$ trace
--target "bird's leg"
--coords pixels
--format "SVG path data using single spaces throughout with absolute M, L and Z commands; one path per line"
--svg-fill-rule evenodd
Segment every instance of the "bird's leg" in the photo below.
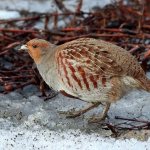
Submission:
M 104 108 L 102 114 L 101 112 L 100 116 L 90 118 L 88 122 L 91 123 L 96 123 L 101 121 L 105 119 L 107 115 L 107 113 L 110 107 L 110 103 L 107 102 Z
M 41 93 L 41 98 L 43 96 L 47 96 L 45 89 L 44 81 L 43 78 L 40 82 L 40 84 L 39 88 L 42 94 Z
M 51 93 L 47 95 L 45 88 L 44 81 L 43 79 L 40 83 L 40 90 L 42 94 L 38 97 L 44 97 L 44 101 L 47 101 L 58 95 L 58 92 L 56 92 L 52 89 L 51 88 Z
M 48 96 L 44 98 L 44 101 L 47 101 L 57 96 L 58 94 L 59 93 L 52 90 L 53 91 L 49 94 L 48 95 Z
M 66 112 L 61 112 L 59 113 L 65 114 L 67 118 L 74 118 L 79 116 L 85 113 L 94 108 L 99 106 L 101 103 L 99 102 L 97 103 L 93 103 L 88 106 L 87 106 L 84 108 L 80 110 L 76 111 L 71 111 L 73 110 Z

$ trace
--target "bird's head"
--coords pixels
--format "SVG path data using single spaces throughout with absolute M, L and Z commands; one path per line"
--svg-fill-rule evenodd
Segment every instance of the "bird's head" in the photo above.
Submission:
M 29 55 L 32 57 L 36 64 L 39 64 L 41 62 L 41 58 L 45 55 L 47 55 L 48 50 L 50 50 L 52 46 L 53 45 L 49 42 L 45 40 L 41 39 L 33 39 L 31 40 L 24 45 L 21 46 L 20 50 L 24 50 L 28 51 Z

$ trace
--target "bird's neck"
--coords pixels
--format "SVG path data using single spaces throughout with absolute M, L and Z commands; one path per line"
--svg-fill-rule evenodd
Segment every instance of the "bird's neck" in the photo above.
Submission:
M 48 53 L 42 56 L 40 64 L 37 64 L 37 68 L 38 68 L 40 74 L 44 80 L 47 84 L 49 86 L 55 90 L 57 91 L 58 87 L 57 88 L 58 83 L 56 83 L 57 81 L 55 78 L 57 77 L 57 73 L 56 70 L 57 72 L 56 66 L 57 68 L 55 60 L 55 47 L 51 47 L 53 48 L 49 49 Z

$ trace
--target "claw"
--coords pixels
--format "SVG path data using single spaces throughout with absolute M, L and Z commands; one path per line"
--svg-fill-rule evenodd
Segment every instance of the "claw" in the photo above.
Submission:
M 98 117 L 93 117 L 95 118 L 90 118 L 88 121 L 88 123 L 98 123 L 102 121 L 103 119 L 104 121 L 104 118 Z
M 106 116 L 102 115 L 103 116 L 95 117 L 97 116 L 91 117 L 88 121 L 88 123 L 99 123 L 103 121 L 104 121 L 107 116 L 106 114 Z
M 74 118 L 79 116 L 83 113 L 80 111 L 75 111 L 74 107 L 73 109 L 72 109 L 69 111 L 59 111 L 60 114 L 62 114 L 66 115 L 66 118 Z

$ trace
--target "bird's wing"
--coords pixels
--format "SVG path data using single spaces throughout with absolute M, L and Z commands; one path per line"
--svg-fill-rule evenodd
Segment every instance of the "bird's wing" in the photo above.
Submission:
M 80 82 L 81 79 L 86 85 L 88 89 L 88 81 L 93 82 L 94 87 L 97 87 L 97 82 L 100 78 L 101 80 L 103 85 L 105 86 L 106 81 L 113 78 L 114 77 L 124 77 L 121 79 L 126 79 L 127 77 L 128 83 L 126 84 L 130 85 L 135 84 L 135 87 L 142 87 L 144 90 L 145 84 L 145 74 L 143 70 L 137 61 L 132 55 L 122 48 L 110 43 L 100 40 L 100 41 L 88 38 L 83 38 L 85 39 L 80 39 L 69 42 L 65 44 L 58 48 L 56 55 L 59 73 L 67 79 L 69 85 L 70 79 L 72 79 L 79 83 L 80 88 L 82 86 Z
M 61 49 L 60 51 L 58 50 L 57 56 L 59 57 L 58 62 L 60 70 L 63 68 L 70 72 L 78 73 L 81 75 L 87 74 L 85 75 L 88 76 L 100 76 L 104 78 L 110 78 L 114 76 L 121 76 L 124 72 L 122 66 L 119 65 L 112 56 L 112 55 L 106 48 L 102 47 L 99 45 L 92 42 L 89 42 L 89 40 L 82 42 L 82 40 L 78 41 L 77 39 L 76 42 L 69 43 L 60 48 Z M 65 68 L 63 66 L 65 63 Z

